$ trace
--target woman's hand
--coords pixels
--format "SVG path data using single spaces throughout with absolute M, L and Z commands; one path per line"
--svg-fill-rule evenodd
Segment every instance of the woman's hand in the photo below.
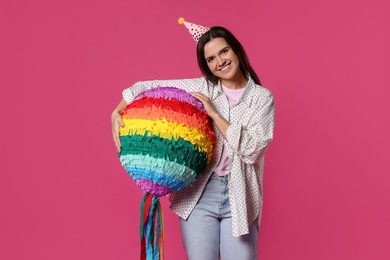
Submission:
M 220 115 L 210 100 L 210 98 L 203 94 L 199 92 L 191 92 L 190 94 L 200 101 L 204 106 L 205 109 L 209 116 L 214 122 L 218 129 L 221 133 L 226 140 L 226 134 L 228 126 L 229 128 L 230 123 L 221 116 Z
M 122 99 L 118 105 L 113 112 L 111 116 L 112 135 L 115 146 L 118 152 L 120 151 L 121 145 L 119 135 L 119 127 L 125 126 L 124 125 L 124 123 L 122 119 L 122 112 L 125 108 L 127 104 L 125 100 Z
M 119 127 L 124 126 L 124 121 L 123 123 L 122 117 L 120 113 L 116 111 L 114 111 L 111 116 L 112 131 L 112 135 L 115 146 L 118 152 L 120 151 L 121 143 L 120 144 L 119 131 Z
M 215 107 L 210 100 L 210 98 L 203 94 L 199 92 L 190 92 L 190 94 L 201 102 L 202 102 L 203 105 L 206 111 L 210 117 L 214 120 L 216 116 L 218 116 L 219 115 Z

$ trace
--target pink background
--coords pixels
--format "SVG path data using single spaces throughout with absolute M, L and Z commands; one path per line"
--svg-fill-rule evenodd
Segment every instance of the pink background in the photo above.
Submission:
M 0 260 L 30 260 L 139 259 L 139 207 L 142 193 L 121 167 L 111 139 L 110 114 L 121 98 L 121 90 L 140 80 L 197 77 L 201 74 L 196 66 L 195 44 L 183 27 L 177 24 L 178 16 L 208 26 L 225 25 L 241 40 L 264 85 L 272 91 L 276 100 L 276 123 L 275 138 L 267 154 L 265 172 L 265 200 L 259 247 L 259 260 L 390 259 L 390 169 L 389 165 L 390 131 L 390 51 L 390 4 L 384 0 L 332 0 L 324 1 L 302 0 L 244 1 L 174 0 L 154 1 L 96 0 L 60 1 L 41 0 L 29 1 L 17 0 L 0 2 L 0 113 L 1 118 L 0 191 Z M 168 208 L 167 198 L 163 198 L 166 234 L 165 248 L 167 260 L 185 259 L 177 218 Z

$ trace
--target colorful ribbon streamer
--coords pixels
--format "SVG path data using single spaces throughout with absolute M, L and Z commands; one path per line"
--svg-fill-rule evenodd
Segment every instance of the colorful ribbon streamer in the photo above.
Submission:
M 163 217 L 160 203 L 159 198 L 155 197 L 150 194 L 144 194 L 141 205 L 140 231 L 141 249 L 141 260 L 163 260 L 164 258 L 163 246 L 164 238 L 163 221 Z

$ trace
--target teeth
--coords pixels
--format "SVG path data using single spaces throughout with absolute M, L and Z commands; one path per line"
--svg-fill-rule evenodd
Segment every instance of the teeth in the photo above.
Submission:
M 223 71 L 224 71 L 231 65 L 229 64 L 227 65 L 220 70 Z

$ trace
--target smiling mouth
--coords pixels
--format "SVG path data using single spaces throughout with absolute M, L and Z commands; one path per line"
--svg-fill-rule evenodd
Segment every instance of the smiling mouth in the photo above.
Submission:
M 230 67 L 231 63 L 228 64 L 224 66 L 224 67 L 220 69 L 220 71 L 224 71 Z

